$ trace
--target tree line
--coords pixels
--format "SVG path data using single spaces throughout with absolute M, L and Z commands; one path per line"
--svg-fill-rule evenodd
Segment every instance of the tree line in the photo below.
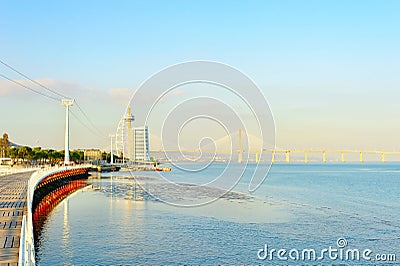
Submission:
M 9 148 L 8 151 L 7 156 L 12 159 L 14 164 L 30 164 L 39 165 L 50 164 L 54 165 L 63 163 L 65 154 L 64 150 L 44 149 L 40 147 L 36 147 L 32 148 L 28 146 L 22 146 L 18 148 L 16 147 Z M 84 163 L 84 151 L 80 150 L 70 151 L 70 160 L 77 164 Z M 111 153 L 102 152 L 102 160 L 110 162 L 111 157 Z M 119 157 L 114 155 L 115 160 L 119 159 Z
M 32 164 L 37 165 L 51 164 L 53 165 L 62 163 L 64 160 L 64 150 L 47 149 L 43 149 L 40 147 L 36 147 L 32 148 L 28 146 L 12 147 L 10 149 L 10 144 L 8 134 L 4 133 L 2 138 L 0 138 L 0 157 L 5 158 L 7 157 L 12 159 L 12 164 Z M 70 151 L 70 160 L 78 164 L 84 162 L 84 151 L 80 150 Z M 101 156 L 104 161 L 110 162 L 111 157 L 111 153 L 102 152 Z M 119 157 L 114 155 L 115 160 L 120 159 Z
M 44 149 L 40 147 L 36 147 L 32 148 L 28 146 L 23 146 L 21 147 L 13 147 L 8 150 L 7 155 L 16 163 L 42 164 L 58 164 L 64 161 L 64 150 Z M 70 152 L 70 159 L 76 163 L 82 163 L 84 160 L 84 152 L 77 150 Z

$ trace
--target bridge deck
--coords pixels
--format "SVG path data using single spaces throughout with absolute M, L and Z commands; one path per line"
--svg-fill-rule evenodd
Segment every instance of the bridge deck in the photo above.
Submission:
M 4 176 L 0 176 L 0 266 L 11 265 L 18 265 L 18 259 L 20 236 L 23 215 L 26 210 L 26 200 L 27 182 L 32 173 L 33 172 L 24 172 Z

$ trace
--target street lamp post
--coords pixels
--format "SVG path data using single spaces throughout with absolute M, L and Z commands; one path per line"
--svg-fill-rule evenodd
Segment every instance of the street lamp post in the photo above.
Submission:
M 110 134 L 109 136 L 111 140 L 110 153 L 111 157 L 110 162 L 112 164 L 114 163 L 113 156 L 113 140 L 114 134 Z

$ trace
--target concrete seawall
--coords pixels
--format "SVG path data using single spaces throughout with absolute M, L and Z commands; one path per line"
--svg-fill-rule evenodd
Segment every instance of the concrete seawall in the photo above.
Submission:
M 87 179 L 89 168 L 87 167 L 65 167 L 61 168 L 53 168 L 40 170 L 32 174 L 27 185 L 26 208 L 26 213 L 23 217 L 20 237 L 18 265 L 35 265 L 34 226 L 34 213 L 36 209 L 43 208 L 52 207 L 64 198 L 68 193 L 73 191 L 73 189 L 79 189 L 80 186 L 68 186 L 69 182 L 80 179 Z M 64 185 L 68 189 L 61 189 Z M 52 196 L 48 197 L 52 192 Z

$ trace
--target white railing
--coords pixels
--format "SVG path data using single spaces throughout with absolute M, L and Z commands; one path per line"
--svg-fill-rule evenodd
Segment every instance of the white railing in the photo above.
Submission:
M 23 215 L 22 225 L 21 230 L 20 237 L 19 254 L 19 258 L 18 265 L 25 265 L 27 264 L 23 263 L 24 258 L 28 256 L 25 253 L 26 248 L 25 247 L 25 242 L 27 230 L 26 223 L 26 215 Z
M 17 167 L 5 166 L 0 166 L 0 176 L 12 174 L 16 173 L 20 173 L 24 172 L 31 171 L 39 169 L 39 167 L 35 166 L 26 166 L 22 167 L 16 166 Z
M 19 265 L 24 265 L 28 266 L 35 265 L 35 253 L 34 238 L 33 229 L 32 208 L 33 198 L 35 190 L 37 186 L 43 179 L 52 174 L 65 170 L 70 169 L 85 168 L 88 166 L 79 166 L 73 167 L 70 166 L 66 167 L 51 167 L 43 168 L 33 173 L 28 181 L 27 192 L 27 215 L 24 215 L 22 224 L 21 233 L 19 253 Z

